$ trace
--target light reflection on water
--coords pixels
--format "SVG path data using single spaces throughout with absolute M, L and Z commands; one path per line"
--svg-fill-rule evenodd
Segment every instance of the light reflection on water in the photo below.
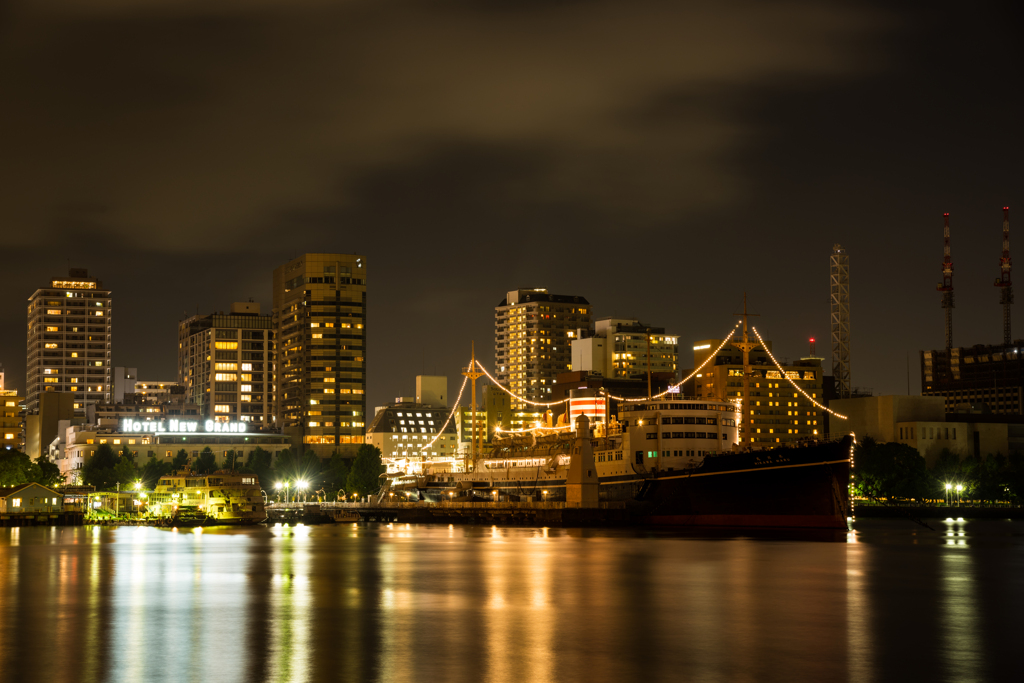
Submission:
M 387 525 L 272 526 L 246 529 L 48 528 L 0 529 L 0 678 L 7 680 L 413 681 L 836 680 L 865 681 L 890 679 L 987 680 L 1015 667 L 1013 635 L 1024 604 L 1024 524 L 932 521 L 933 530 L 896 520 L 858 523 L 855 532 L 835 535 L 681 535 L 664 532 Z

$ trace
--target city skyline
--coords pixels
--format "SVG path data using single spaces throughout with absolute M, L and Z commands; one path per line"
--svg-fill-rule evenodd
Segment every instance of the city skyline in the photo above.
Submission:
M 747 291 L 761 330 L 791 359 L 806 353 L 807 338 L 828 339 L 828 254 L 838 241 L 851 256 L 852 383 L 882 393 L 905 393 L 908 354 L 912 394 L 919 392 L 916 352 L 943 347 L 943 315 L 935 285 L 941 278 L 943 212 L 951 213 L 952 257 L 956 265 L 955 345 L 1000 342 L 999 273 L 1002 207 L 1010 206 L 1011 248 L 1024 185 L 1019 163 L 1024 147 L 1013 117 L 1023 98 L 1014 67 L 1021 55 L 1018 10 L 853 3 L 834 8 L 734 5 L 716 14 L 646 2 L 595 11 L 584 3 L 539 5 L 373 10 L 354 20 L 344 9 L 299 2 L 271 16 L 265 6 L 204 11 L 188 5 L 162 6 L 160 20 L 124 6 L 74 13 L 61 6 L 48 15 L 27 6 L 11 17 L 16 26 L 33 26 L 35 40 L 9 47 L 27 70 L 9 92 L 17 106 L 0 113 L 7 152 L 0 165 L 7 191 L 0 207 L 6 283 L 0 305 L 0 357 L 9 385 L 24 391 L 24 306 L 37 284 L 79 266 L 102 280 L 119 302 L 112 343 L 113 362 L 156 378 L 174 377 L 176 323 L 252 297 L 270 311 L 272 269 L 303 252 L 364 253 L 376 266 L 368 320 L 367 405 L 380 405 L 409 392 L 416 373 L 458 375 L 474 339 L 479 350 L 490 347 L 493 308 L 511 289 L 539 287 L 586 296 L 595 315 L 648 319 L 679 333 L 681 343 L 719 336 L 730 327 Z M 297 90 L 257 65 L 282 59 L 285 72 L 305 74 Z M 533 27 L 535 50 L 522 50 L 515 22 Z M 193 62 L 182 63 L 170 44 L 193 44 Z M 420 67 L 423 89 L 403 77 L 411 59 Z M 247 59 L 237 63 L 215 45 L 234 44 Z M 391 46 L 393 60 L 374 59 L 376 45 Z M 351 75 L 352 54 L 363 63 L 364 81 Z M 146 89 L 133 91 L 138 68 L 148 73 Z M 130 34 L 133 60 L 119 60 Z M 287 104 L 281 120 L 271 115 L 278 101 Z M 330 76 L 333 88 L 310 87 Z M 424 40 L 446 49 L 422 50 Z

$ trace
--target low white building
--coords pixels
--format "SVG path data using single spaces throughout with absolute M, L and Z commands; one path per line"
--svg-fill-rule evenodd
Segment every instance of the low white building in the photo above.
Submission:
M 1006 422 L 1008 416 L 980 413 L 945 413 L 945 397 L 888 395 L 835 400 L 829 403 L 830 409 L 847 416 L 847 420 L 831 419 L 832 433 L 853 432 L 859 440 L 869 437 L 881 443 L 896 442 L 908 445 L 916 449 L 931 467 L 944 449 L 963 458 L 976 455 L 983 458 L 990 454 L 1024 452 L 1024 423 Z
M 63 512 L 63 495 L 55 490 L 37 483 L 32 482 L 17 485 L 10 487 L 0 487 L 0 513 L 13 514 L 26 513 L 24 514 Z

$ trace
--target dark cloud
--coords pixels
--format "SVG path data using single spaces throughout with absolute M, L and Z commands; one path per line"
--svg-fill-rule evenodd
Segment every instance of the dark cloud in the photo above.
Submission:
M 994 295 L 985 288 L 996 257 L 1000 206 L 1019 197 L 1022 143 L 1013 117 L 1020 103 L 1018 15 L 1000 6 L 903 8 L 889 3 L 720 3 L 708 9 L 672 2 L 380 2 L 356 1 L 54 2 L 8 4 L 0 46 L 0 85 L 10 106 L 0 107 L 0 244 L 8 264 L 0 360 L 19 378 L 24 356 L 24 296 L 67 264 L 87 266 L 116 291 L 114 363 L 139 366 L 145 376 L 172 377 L 176 321 L 187 312 L 217 310 L 251 295 L 269 306 L 271 269 L 303 250 L 366 253 L 370 270 L 370 403 L 409 393 L 414 372 L 446 372 L 454 382 L 471 338 L 490 356 L 493 307 L 508 289 L 532 285 L 589 297 L 598 315 L 636 315 L 694 340 L 726 331 L 746 291 L 784 354 L 801 355 L 807 336 L 827 337 L 827 255 L 835 241 L 854 253 L 854 381 L 886 392 L 905 390 L 905 353 L 941 343 L 941 312 L 931 287 L 941 255 L 939 214 L 953 210 L 962 342 L 994 341 L 999 327 Z

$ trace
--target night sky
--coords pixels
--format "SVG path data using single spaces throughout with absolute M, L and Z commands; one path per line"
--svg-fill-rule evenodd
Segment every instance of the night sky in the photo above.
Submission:
M 493 309 L 510 289 L 536 287 L 588 297 L 596 316 L 633 316 L 681 335 L 682 367 L 689 365 L 693 340 L 724 335 L 748 292 L 757 323 L 784 357 L 803 356 L 810 336 L 819 338 L 818 354 L 829 358 L 828 257 L 834 242 L 852 254 L 852 384 L 882 393 L 905 393 L 909 353 L 912 392 L 920 391 L 917 352 L 944 344 L 939 292 L 943 212 L 950 211 L 956 294 L 954 341 L 958 346 L 1002 341 L 997 277 L 1003 205 L 1009 205 L 1018 258 L 1015 336 L 1024 337 L 1024 27 L 1020 10 L 988 3 L 716 2 L 703 9 L 677 1 L 176 0 L 9 0 L 0 7 L 0 274 L 0 358 L 11 388 L 24 388 L 26 297 L 69 267 L 84 267 L 114 292 L 113 364 L 138 367 L 143 379 L 175 379 L 177 322 L 186 315 L 223 310 L 251 296 L 270 310 L 272 269 L 303 251 L 364 253 L 368 264 L 368 397 L 371 407 L 412 392 L 416 373 L 448 374 L 453 395 L 472 340 L 493 364 Z

